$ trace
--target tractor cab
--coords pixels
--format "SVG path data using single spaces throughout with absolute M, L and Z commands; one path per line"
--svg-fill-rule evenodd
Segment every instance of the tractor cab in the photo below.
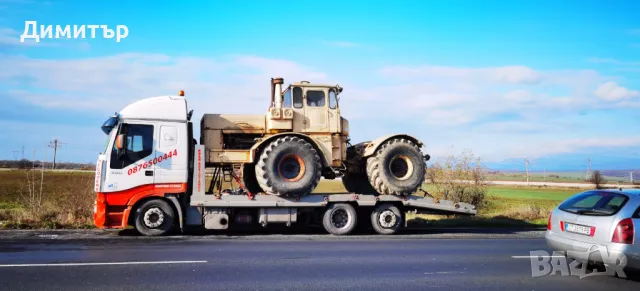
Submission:
M 307 81 L 302 81 L 291 84 L 280 94 L 275 94 L 275 99 L 274 106 L 280 106 L 286 111 L 292 111 L 293 127 L 293 132 L 339 134 L 342 133 L 342 121 L 338 104 L 339 96 L 343 88 L 337 85 L 313 84 Z M 278 79 L 274 79 L 274 83 L 278 83 Z M 278 95 L 283 99 L 277 100 Z M 278 92 L 276 88 L 273 92 Z

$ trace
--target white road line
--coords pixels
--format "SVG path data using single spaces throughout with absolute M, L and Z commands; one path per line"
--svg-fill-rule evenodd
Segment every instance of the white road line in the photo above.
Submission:
M 0 265 L 0 267 L 41 267 L 64 266 L 90 266 L 113 265 L 133 265 L 156 264 L 186 264 L 203 263 L 207 263 L 207 261 L 141 261 L 135 262 L 106 262 L 84 263 L 58 263 L 36 264 L 8 264 Z
M 426 272 L 423 274 L 427 275 L 442 274 L 463 274 L 466 272 L 456 271 L 441 271 L 437 272 Z
M 511 258 L 516 258 L 516 259 L 520 258 L 524 258 L 528 259 L 533 258 L 537 258 L 540 256 L 511 256 Z M 566 256 L 546 256 L 544 257 L 557 258 L 563 258 Z

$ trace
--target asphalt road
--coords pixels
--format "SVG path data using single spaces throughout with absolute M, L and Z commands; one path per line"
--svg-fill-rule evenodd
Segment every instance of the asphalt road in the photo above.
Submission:
M 147 239 L 126 239 L 109 237 L 100 239 L 68 239 L 4 238 L 0 245 L 0 290 L 7 290 L 286 290 L 425 290 L 429 289 L 458 290 L 639 290 L 639 281 L 608 276 L 595 276 L 580 279 L 576 276 L 552 276 L 532 277 L 530 251 L 548 250 L 542 238 L 516 235 L 506 238 L 451 237 L 427 235 L 397 235 L 392 238 L 368 235 L 342 238 L 325 235 L 317 235 L 226 237 L 209 236 Z

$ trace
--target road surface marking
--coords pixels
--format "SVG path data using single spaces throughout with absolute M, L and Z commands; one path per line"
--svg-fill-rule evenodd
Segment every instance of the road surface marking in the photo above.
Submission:
M 441 271 L 437 272 L 426 272 L 423 274 L 427 275 L 442 274 L 463 274 L 466 272 L 456 271 Z
M 527 258 L 525 259 L 534 258 L 538 258 L 541 256 L 511 256 L 511 258 L 517 258 L 515 259 L 522 258 Z M 563 258 L 566 256 L 546 256 L 544 257 L 557 258 Z
M 145 261 L 140 261 L 138 262 L 106 262 L 84 263 L 55 263 L 33 264 L 8 264 L 0 265 L 0 267 L 38 267 L 61 266 L 90 266 L 113 265 L 132 265 L 155 264 L 184 264 L 203 263 L 207 263 L 207 261 Z

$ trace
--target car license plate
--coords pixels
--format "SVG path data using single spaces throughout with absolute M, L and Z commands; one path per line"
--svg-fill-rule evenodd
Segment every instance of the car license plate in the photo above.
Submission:
M 567 223 L 565 223 L 565 227 L 566 231 L 570 232 L 575 233 L 586 235 L 591 235 L 591 231 L 592 227 L 582 226 L 583 225 L 578 225 Z

